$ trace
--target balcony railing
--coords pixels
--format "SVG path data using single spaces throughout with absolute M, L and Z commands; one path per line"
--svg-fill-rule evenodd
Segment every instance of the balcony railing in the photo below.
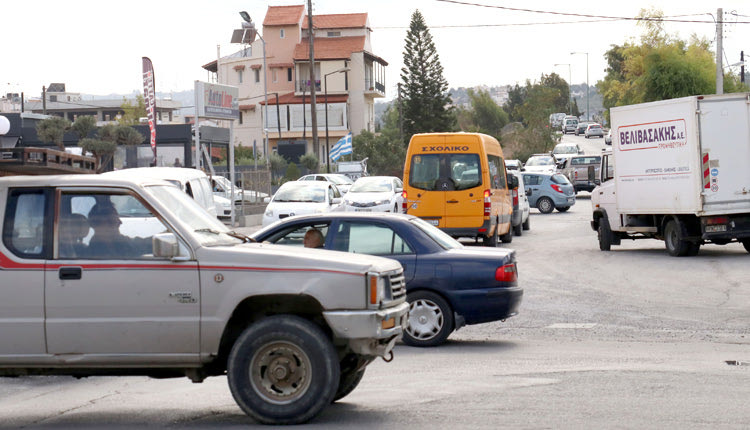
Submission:
M 297 83 L 297 90 L 295 91 L 302 92 L 310 92 L 311 82 L 310 80 L 298 80 Z M 316 91 L 321 91 L 321 84 L 320 80 L 316 80 L 315 85 Z
M 365 79 L 365 89 L 368 91 L 376 91 L 383 94 L 385 93 L 385 86 L 383 83 L 370 79 Z

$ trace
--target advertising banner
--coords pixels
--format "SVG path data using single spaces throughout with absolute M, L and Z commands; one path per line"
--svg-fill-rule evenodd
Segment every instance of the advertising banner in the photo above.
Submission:
M 152 165 L 155 165 L 157 159 L 156 140 L 156 123 L 155 100 L 156 102 L 154 71 L 151 60 L 147 57 L 142 57 L 143 82 L 144 86 L 144 99 L 146 107 L 148 123 L 150 132 L 150 143 L 154 156 Z
M 197 111 L 198 117 L 204 118 L 234 120 L 239 118 L 239 102 L 238 98 L 239 92 L 238 87 L 195 81 L 195 89 L 197 104 Z

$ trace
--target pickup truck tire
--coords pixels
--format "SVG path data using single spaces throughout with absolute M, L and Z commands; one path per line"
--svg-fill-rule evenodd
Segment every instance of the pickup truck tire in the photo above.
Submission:
M 331 342 L 320 327 L 305 319 L 294 315 L 275 315 L 263 319 L 249 326 L 236 341 L 229 355 L 227 369 L 229 386 L 235 400 L 244 412 L 261 423 L 270 424 L 297 424 L 306 422 L 331 403 L 338 388 L 340 377 L 340 366 L 337 354 Z
M 540 212 L 544 214 L 548 214 L 552 212 L 555 208 L 554 202 L 549 198 L 547 197 L 541 197 L 537 202 L 536 206 Z
M 522 224 L 522 229 L 525 230 L 530 230 L 530 222 L 531 216 L 529 215 L 526 220 Z
M 598 235 L 599 247 L 601 251 L 611 251 L 612 240 L 613 234 L 607 222 L 601 219 L 597 231 Z
M 513 227 L 513 234 L 517 236 L 522 236 L 523 229 L 521 224 L 520 223 L 514 226 Z
M 354 369 L 343 372 L 341 374 L 338 388 L 333 399 L 333 403 L 337 401 L 351 393 L 360 383 L 365 373 L 365 368 L 363 368 L 358 370 Z
M 424 347 L 435 346 L 443 343 L 452 331 L 454 322 L 452 309 L 442 297 L 429 291 L 417 291 L 408 294 L 407 300 L 410 304 L 408 324 L 403 334 L 404 343 L 411 346 Z
M 690 255 L 691 242 L 683 239 L 683 226 L 679 221 L 672 219 L 665 224 L 664 235 L 665 245 L 669 254 L 672 256 L 678 256 L 678 257 Z
M 509 225 L 508 232 L 500 237 L 500 240 L 504 243 L 511 243 L 513 238 L 514 233 L 513 228 L 511 225 Z

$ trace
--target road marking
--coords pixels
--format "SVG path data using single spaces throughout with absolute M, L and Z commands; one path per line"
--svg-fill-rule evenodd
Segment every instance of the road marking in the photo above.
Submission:
M 550 325 L 546 328 L 559 329 L 588 329 L 592 328 L 598 324 L 595 323 L 557 323 Z

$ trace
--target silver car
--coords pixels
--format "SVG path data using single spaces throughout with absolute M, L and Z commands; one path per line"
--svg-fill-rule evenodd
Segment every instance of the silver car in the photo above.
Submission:
M 603 129 L 601 125 L 597 123 L 592 123 L 588 125 L 584 134 L 585 138 L 594 137 L 604 137 L 604 134 Z

